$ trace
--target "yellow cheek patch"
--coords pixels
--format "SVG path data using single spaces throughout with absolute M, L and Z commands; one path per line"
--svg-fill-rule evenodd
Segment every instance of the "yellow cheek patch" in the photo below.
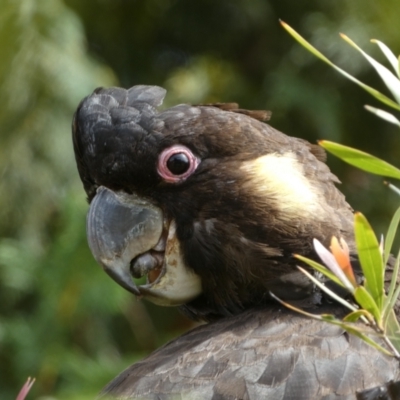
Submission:
M 274 208 L 281 212 L 280 219 L 291 219 L 295 218 L 308 217 L 312 214 L 314 218 L 321 219 L 321 208 L 319 204 L 321 195 L 316 187 L 307 178 L 304 174 L 303 166 L 298 161 L 295 155 L 291 151 L 283 154 L 272 153 L 243 163 L 241 168 L 246 174 L 248 180 L 245 185 L 247 190 L 255 195 L 259 199 L 265 199 L 264 202 L 269 202 L 273 201 Z

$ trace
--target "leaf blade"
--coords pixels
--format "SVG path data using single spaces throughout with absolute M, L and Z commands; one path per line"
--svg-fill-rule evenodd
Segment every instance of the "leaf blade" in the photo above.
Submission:
M 385 333 L 388 337 L 392 344 L 396 349 L 398 351 L 400 351 L 400 336 L 399 334 L 400 330 L 400 326 L 393 309 L 391 309 L 390 312 L 387 317 L 385 323 Z
M 371 295 L 365 288 L 364 286 L 360 286 L 355 289 L 354 293 L 354 297 L 359 305 L 363 308 L 361 309 L 367 310 L 369 314 L 373 315 L 374 319 L 380 324 L 382 319 L 381 312 L 377 304 L 374 299 Z
M 400 80 L 387 68 L 378 62 L 361 49 L 358 45 L 347 36 L 341 33 L 341 37 L 348 43 L 362 54 L 366 59 L 373 67 L 379 75 L 398 103 L 400 103 Z
M 328 269 L 321 264 L 318 263 L 312 260 L 300 255 L 295 254 L 294 257 L 307 264 L 319 272 L 326 276 L 326 277 L 342 287 L 345 287 L 341 281 L 336 277 L 336 275 Z
M 323 291 L 328 294 L 328 295 L 339 303 L 343 305 L 353 311 L 357 311 L 357 307 L 354 306 L 347 301 L 346 300 L 335 293 L 317 279 L 314 277 L 304 269 L 298 266 L 297 268 L 304 274 L 317 286 Z
M 393 115 L 392 114 L 380 109 L 367 105 L 364 106 L 366 110 L 374 114 L 380 118 L 388 122 L 398 126 L 400 127 L 400 121 Z
M 400 169 L 399 169 L 380 159 L 362 151 L 346 146 L 336 143 L 324 140 L 319 141 L 320 146 L 349 164 L 368 172 L 372 173 L 376 175 L 385 176 L 400 179 Z
M 394 240 L 400 221 L 400 206 L 396 211 L 392 218 L 388 229 L 385 237 L 384 256 L 384 264 L 386 265 L 387 261 L 388 261 L 393 244 Z
M 371 346 L 389 356 L 395 357 L 394 356 L 394 354 L 390 352 L 372 339 L 366 334 L 362 332 L 358 326 L 358 325 L 353 326 L 348 323 L 345 323 L 341 321 L 329 319 L 325 319 L 323 315 L 322 314 L 322 319 L 332 324 L 336 325 L 340 327 L 349 333 L 354 335 L 358 337 Z
M 372 38 L 371 42 L 377 44 L 382 52 L 386 57 L 394 70 L 399 77 L 400 79 L 400 73 L 398 61 L 397 57 L 394 54 L 389 48 L 389 47 L 382 42 L 378 40 Z
M 400 105 L 385 95 L 373 88 L 365 84 L 354 77 L 333 63 L 326 57 L 308 42 L 292 28 L 289 25 L 282 21 L 280 21 L 281 24 L 286 31 L 296 40 L 304 47 L 318 58 L 326 63 L 335 69 L 344 76 L 361 87 L 370 94 L 381 102 L 395 109 L 400 111 Z
M 343 322 L 357 322 L 359 319 L 363 317 L 367 318 L 368 321 L 374 321 L 374 319 L 373 315 L 366 310 L 363 309 L 361 310 L 354 311 L 348 314 L 343 318 Z
M 378 308 L 381 311 L 383 307 L 384 293 L 384 273 L 383 262 L 379 247 L 379 243 L 375 235 L 375 234 L 367 220 L 361 213 L 355 213 L 354 220 L 355 237 L 358 255 L 361 264 L 362 270 L 366 280 L 365 285 L 366 289 L 372 297 Z M 368 310 L 374 315 L 375 315 L 372 310 Z

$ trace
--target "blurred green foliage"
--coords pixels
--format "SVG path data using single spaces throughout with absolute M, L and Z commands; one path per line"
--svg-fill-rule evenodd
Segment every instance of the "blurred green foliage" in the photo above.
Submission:
M 92 396 L 121 370 L 192 325 L 172 309 L 165 309 L 136 301 L 110 280 L 93 261 L 86 244 L 85 219 L 87 204 L 75 167 L 70 135 L 71 117 L 80 100 L 98 86 L 146 84 L 160 84 L 169 90 L 165 105 L 186 102 L 237 101 L 245 108 L 273 110 L 272 125 L 288 134 L 314 141 L 318 139 L 333 140 L 366 151 L 397 165 L 400 145 L 397 129 L 363 110 L 362 105 L 371 101 L 367 94 L 315 59 L 289 37 L 277 21 L 284 19 L 333 61 L 372 87 L 383 87 L 361 56 L 338 38 L 341 31 L 381 59 L 376 46 L 367 47 L 369 39 L 374 37 L 383 41 L 396 52 L 400 51 L 397 26 L 400 7 L 398 0 L 337 0 L 333 2 L 313 0 L 231 0 L 190 2 L 182 0 L 1 0 L 0 5 L 0 365 L 0 399 L 13 399 L 29 375 L 37 378 L 29 398 L 46 399 L 80 399 Z M 343 182 L 342 188 L 353 207 L 366 214 L 377 232 L 383 232 L 395 207 L 396 196 L 384 188 L 380 180 L 329 157 L 330 166 Z

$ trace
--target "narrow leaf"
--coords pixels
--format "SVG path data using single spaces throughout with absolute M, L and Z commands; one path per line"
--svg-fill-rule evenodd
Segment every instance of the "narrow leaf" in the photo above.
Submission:
M 372 113 L 376 115 L 380 118 L 385 120 L 400 127 L 400 121 L 392 114 L 380 109 L 367 105 L 364 105 L 365 109 Z
M 318 320 L 322 320 L 322 317 L 319 315 L 309 313 L 286 302 L 282 300 L 275 295 L 271 292 L 269 292 L 269 294 L 273 299 L 277 301 L 281 304 L 287 308 L 291 310 L 299 313 L 305 316 Z
M 320 315 L 323 320 L 324 321 L 328 322 L 333 321 L 340 321 L 332 314 L 322 314 Z
M 387 296 L 385 300 L 384 310 L 385 314 L 391 309 L 393 308 L 394 304 L 393 299 L 395 294 L 395 290 L 397 285 L 397 280 L 399 268 L 400 260 L 400 252 L 399 250 L 393 269 L 392 276 Z
M 396 289 L 391 297 L 389 302 L 387 306 L 387 315 L 391 309 L 392 311 L 398 298 L 400 293 L 400 286 L 397 286 Z
M 353 148 L 325 140 L 323 140 L 318 143 L 328 151 L 344 161 L 365 171 L 378 175 L 400 179 L 400 171 L 399 169 L 384 161 L 369 154 Z
M 357 287 L 354 293 L 354 297 L 357 302 L 360 306 L 362 308 L 366 310 L 371 314 L 373 315 L 375 320 L 380 327 L 381 323 L 381 313 L 374 299 L 367 290 L 362 286 L 358 286 L 360 287 Z
M 390 341 L 396 349 L 398 351 L 400 351 L 400 328 L 399 323 L 396 317 L 394 310 L 392 309 L 389 314 L 385 322 L 385 333 L 388 337 Z
M 379 351 L 389 356 L 393 356 L 393 354 L 388 351 L 373 340 L 365 334 L 361 332 L 361 328 L 343 322 L 337 319 L 333 315 L 329 314 L 318 315 L 307 312 L 288 303 L 283 301 L 271 292 L 269 292 L 270 296 L 277 301 L 286 307 L 305 316 L 318 320 L 327 322 L 340 327 L 349 333 L 354 335 L 358 337 L 365 342 Z
M 387 68 L 378 62 L 366 53 L 356 44 L 350 38 L 343 34 L 340 34 L 342 38 L 353 47 L 359 51 L 375 69 L 382 79 L 387 87 L 391 92 L 398 103 L 400 103 L 400 80 Z
M 312 260 L 300 255 L 295 254 L 294 257 L 303 262 L 307 264 L 319 272 L 326 276 L 326 277 L 342 287 L 346 287 L 343 284 L 332 272 L 322 265 Z
M 368 336 L 360 332 L 352 327 L 346 327 L 344 324 L 343 329 L 344 329 L 349 333 L 354 335 L 358 337 L 368 344 L 372 347 L 376 349 L 389 356 L 390 356 L 394 357 L 395 355 L 380 345 Z
M 349 76 L 350 79 L 355 79 L 344 71 L 341 70 L 332 62 L 313 46 L 298 33 L 286 23 L 284 21 L 280 20 L 280 22 L 283 28 L 296 40 L 305 48 L 314 55 L 332 67 L 339 70 L 342 73 Z
M 361 331 L 358 325 L 351 325 L 338 320 L 325 320 L 328 322 L 335 325 L 339 326 L 346 331 L 351 334 L 358 337 L 371 346 L 376 349 L 389 356 L 394 356 L 394 354 L 393 354 L 383 347 Z
M 392 247 L 397 230 L 399 225 L 400 219 L 400 207 L 399 207 L 393 216 L 391 221 L 386 235 L 384 251 L 384 264 L 385 266 L 389 258 Z
M 400 195 L 400 189 L 395 186 L 392 184 L 388 182 L 384 182 L 388 187 L 398 195 Z
M 323 291 L 328 294 L 328 295 L 339 303 L 343 305 L 353 311 L 357 311 L 357 308 L 338 295 L 332 291 L 322 283 L 301 267 L 297 266 L 298 269 L 303 273 L 317 286 Z
M 355 235 L 358 255 L 361 265 L 363 273 L 366 279 L 365 287 L 371 295 L 375 302 L 379 310 L 382 310 L 383 304 L 383 283 L 384 273 L 383 262 L 379 247 L 379 243 L 370 225 L 365 217 L 360 213 L 355 213 Z M 365 308 L 373 314 L 375 315 L 374 312 L 366 307 Z
M 358 310 L 350 313 L 343 318 L 343 322 L 357 322 L 360 318 L 364 317 L 371 322 L 375 321 L 374 320 L 374 316 L 366 310 L 362 309 L 363 310 Z
M 398 58 L 398 74 L 400 77 L 400 55 Z
M 399 66 L 397 58 L 394 54 L 390 49 L 388 49 L 390 48 L 380 41 L 375 39 L 370 40 L 372 43 L 376 43 L 379 47 L 388 60 L 395 72 L 399 77 L 400 79 L 400 72 L 398 66 Z
M 361 82 L 345 71 L 338 67 L 334 64 L 307 41 L 292 28 L 289 25 L 282 21 L 280 22 L 284 29 L 296 39 L 300 44 L 317 57 L 335 69 L 347 78 L 357 84 L 373 96 L 383 103 L 395 109 L 400 110 L 400 105 L 388 97 L 381 93 L 375 89 Z

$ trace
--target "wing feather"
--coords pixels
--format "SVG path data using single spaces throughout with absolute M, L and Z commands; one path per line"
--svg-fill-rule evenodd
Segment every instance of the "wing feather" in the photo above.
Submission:
M 270 399 L 278 400 L 349 399 L 354 400 L 356 391 L 372 388 L 386 382 L 399 379 L 400 372 L 396 360 L 385 356 L 355 337 L 349 336 L 337 327 L 320 321 L 308 319 L 288 311 L 269 308 L 247 311 L 240 315 L 198 327 L 154 352 L 146 358 L 130 367 L 108 385 L 102 392 L 102 396 L 110 395 L 123 399 L 137 398 L 150 399 L 245 399 L 249 400 Z

